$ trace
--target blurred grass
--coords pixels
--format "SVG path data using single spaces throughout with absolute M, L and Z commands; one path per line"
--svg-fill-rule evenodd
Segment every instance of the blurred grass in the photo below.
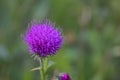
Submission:
M 120 4 L 119 6 L 120 1 L 118 0 L 0 0 L 0 80 L 39 80 L 39 72 L 30 72 L 29 70 L 34 67 L 38 65 L 37 62 L 32 59 L 28 53 L 29 53 L 27 47 L 24 43 L 20 35 L 25 33 L 25 29 L 26 29 L 29 22 L 34 19 L 41 20 L 47 17 L 48 18 L 55 22 L 58 27 L 62 28 L 65 37 L 65 41 L 63 47 L 58 53 L 56 56 L 50 58 L 57 63 L 53 67 L 49 73 L 52 77 L 52 71 L 54 71 L 54 68 L 60 72 L 68 72 L 72 76 L 72 80 L 120 80 L 120 75 L 119 77 L 120 71 L 120 35 L 119 37 L 120 31 Z

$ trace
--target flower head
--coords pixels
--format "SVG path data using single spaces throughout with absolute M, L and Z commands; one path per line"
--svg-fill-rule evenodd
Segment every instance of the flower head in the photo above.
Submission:
M 62 80 L 71 80 L 70 75 L 67 73 L 62 73 L 59 75 L 59 79 Z
M 55 24 L 50 21 L 51 20 L 46 19 L 40 22 L 36 21 L 35 21 L 31 23 L 28 27 L 28 31 L 27 29 L 26 34 L 24 39 L 28 46 L 31 53 L 39 55 L 41 57 L 46 57 L 50 55 L 55 55 L 57 51 L 61 48 L 62 44 L 62 36 L 60 31 L 56 28 L 55 29 Z

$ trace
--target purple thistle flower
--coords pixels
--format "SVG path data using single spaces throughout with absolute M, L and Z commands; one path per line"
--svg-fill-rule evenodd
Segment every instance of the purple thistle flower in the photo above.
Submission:
M 71 80 L 70 75 L 67 73 L 61 73 L 59 76 L 59 80 Z
M 41 57 L 46 57 L 50 55 L 55 55 L 57 51 L 61 48 L 62 44 L 62 40 L 63 38 L 61 33 L 56 27 L 55 29 L 55 24 L 50 21 L 51 20 L 46 19 L 40 22 L 36 21 L 35 21 L 31 23 L 28 27 L 28 30 L 27 31 L 24 39 L 28 46 L 31 53 L 39 55 Z

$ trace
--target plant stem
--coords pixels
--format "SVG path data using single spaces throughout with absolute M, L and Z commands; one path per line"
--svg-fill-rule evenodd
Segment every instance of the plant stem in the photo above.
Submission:
M 40 70 L 41 80 L 46 80 L 46 76 L 47 66 L 47 60 L 46 62 L 47 58 L 46 59 L 41 57 L 39 59 L 41 69 Z

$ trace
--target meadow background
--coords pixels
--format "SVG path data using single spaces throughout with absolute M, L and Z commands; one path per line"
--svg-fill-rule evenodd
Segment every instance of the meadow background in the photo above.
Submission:
M 120 0 L 0 0 L 0 80 L 40 80 L 39 75 L 39 71 L 31 72 L 30 69 L 34 67 L 37 67 L 39 64 L 30 57 L 27 47 L 23 41 L 22 37 L 21 39 L 21 34 L 24 34 L 28 24 L 30 21 L 35 19 L 38 20 L 43 20 L 44 18 L 48 18 L 55 22 L 57 27 L 61 28 L 63 32 L 65 38 L 64 39 L 64 44 L 62 48 L 57 54 L 56 56 L 51 57 L 51 58 L 56 64 L 52 67 L 50 68 L 48 72 L 50 78 L 54 73 L 52 72 L 66 72 L 70 74 L 72 78 L 72 80 L 120 80 Z

